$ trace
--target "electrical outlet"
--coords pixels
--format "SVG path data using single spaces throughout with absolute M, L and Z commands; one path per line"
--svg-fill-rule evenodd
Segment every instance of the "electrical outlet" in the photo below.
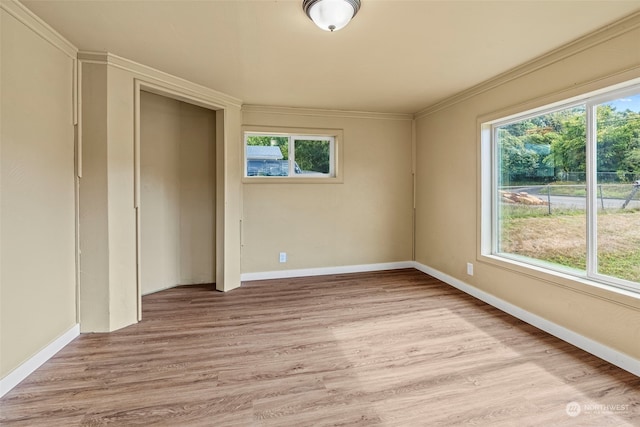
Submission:
M 286 263 L 287 261 L 287 253 L 285 252 L 280 252 L 279 257 L 279 262 L 282 263 Z
M 469 276 L 473 276 L 474 274 L 474 265 L 471 263 L 467 263 L 467 273 Z

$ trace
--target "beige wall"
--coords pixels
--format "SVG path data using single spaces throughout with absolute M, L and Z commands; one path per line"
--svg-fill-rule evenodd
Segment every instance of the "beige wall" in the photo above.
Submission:
M 83 102 L 81 111 L 82 119 L 82 161 L 83 173 L 80 190 L 80 223 L 83 230 L 80 234 L 81 262 L 81 270 L 80 283 L 91 283 L 90 287 L 81 285 L 79 294 L 80 300 L 80 321 L 82 330 L 89 331 L 108 330 L 109 318 L 109 304 L 108 243 L 108 201 L 106 194 L 108 186 L 107 163 L 107 68 L 97 64 L 88 64 L 82 67 L 82 96 L 92 102 Z
M 214 227 L 215 223 L 215 112 L 169 98 L 142 91 L 141 98 L 141 261 L 142 293 L 145 294 L 181 284 L 213 283 L 215 279 Z
M 343 183 L 327 184 L 244 183 L 242 272 L 246 273 L 406 261 L 412 259 L 412 202 L 411 119 L 380 115 L 353 117 L 319 111 L 309 116 L 307 112 L 288 109 L 285 113 L 277 109 L 247 107 L 243 113 L 243 125 L 277 127 L 343 129 Z M 288 263 L 279 263 L 278 252 L 287 252 Z
M 571 281 L 529 272 L 525 274 L 477 259 L 479 217 L 479 159 L 478 117 L 487 115 L 500 116 L 541 105 L 640 76 L 640 30 L 636 29 L 597 45 L 584 44 L 584 49 L 543 67 L 417 119 L 417 191 L 416 258 L 419 262 L 463 281 L 551 321 L 640 360 L 640 300 Z M 475 262 L 475 276 L 466 275 L 466 262 Z
M 2 8 L 0 12 L 1 44 L 1 123 L 0 148 L 1 152 L 0 276 L 0 379 L 76 325 L 75 228 L 75 200 L 73 88 L 74 49 L 61 49 L 34 31 L 42 28 L 37 22 L 26 17 L 32 28 L 28 27 Z M 11 4 L 3 5 L 15 10 Z
M 181 101 L 180 107 L 181 129 L 180 174 L 180 254 L 181 274 L 179 284 L 215 283 L 215 218 L 216 190 L 215 175 L 216 112 Z
M 134 114 L 134 75 L 126 70 L 114 67 L 107 67 L 107 158 L 107 196 L 109 260 L 109 330 L 114 330 L 137 322 L 136 283 L 136 233 L 134 195 L 134 145 L 133 141 L 135 125 L 133 120 Z M 89 234 L 89 230 L 84 229 L 80 223 L 80 238 L 85 234 Z M 81 290 L 90 283 L 81 282 Z M 83 195 L 81 179 L 80 195 Z M 81 246 L 81 255 L 84 256 L 84 251 Z M 81 314 L 89 310 L 83 310 L 81 305 Z M 80 265 L 84 273 L 84 264 Z
M 80 184 L 80 242 L 81 254 L 80 323 L 82 332 L 110 331 L 134 323 L 137 319 L 136 258 L 136 214 L 134 202 L 134 183 L 133 104 L 134 82 L 125 70 L 111 68 L 99 63 L 84 63 L 82 67 L 82 96 L 81 109 L 82 131 L 82 176 Z
M 220 291 L 228 291 L 241 286 L 241 236 L 243 189 L 241 182 L 242 172 L 242 149 L 241 124 L 242 118 L 241 109 L 229 104 L 226 109 L 216 111 L 216 216 L 216 289 Z

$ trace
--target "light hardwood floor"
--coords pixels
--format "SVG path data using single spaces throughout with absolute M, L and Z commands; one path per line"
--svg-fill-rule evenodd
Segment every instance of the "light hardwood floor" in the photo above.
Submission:
M 215 292 L 208 286 L 179 287 L 143 297 L 143 322 L 113 333 L 82 335 L 0 400 L 0 424 L 8 426 L 122 426 L 145 425 L 190 426 L 419 426 L 456 425 L 529 426 L 640 426 L 640 379 L 415 270 L 396 271 L 251 282 L 227 294 Z M 582 412 L 574 418 L 565 411 L 569 402 L 580 403 Z

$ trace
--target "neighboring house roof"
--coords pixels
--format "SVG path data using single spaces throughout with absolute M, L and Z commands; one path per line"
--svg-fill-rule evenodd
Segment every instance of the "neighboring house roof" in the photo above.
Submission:
M 279 146 L 247 146 L 247 159 L 259 159 L 278 160 L 283 159 L 283 156 Z

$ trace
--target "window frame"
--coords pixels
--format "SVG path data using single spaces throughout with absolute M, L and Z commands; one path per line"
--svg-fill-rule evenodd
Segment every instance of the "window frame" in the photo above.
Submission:
M 243 150 L 242 183 L 342 183 L 342 147 L 343 131 L 339 129 L 288 128 L 261 126 L 243 126 L 242 138 Z M 247 141 L 249 136 L 271 136 L 288 138 L 288 163 L 288 176 L 248 176 L 248 168 Z M 294 170 L 295 160 L 295 140 L 305 140 L 330 141 L 329 157 L 330 167 L 329 173 L 295 174 Z
M 597 224 L 598 218 L 597 177 L 597 168 L 596 109 L 598 105 L 618 99 L 625 96 L 640 94 L 640 79 L 635 79 L 630 81 L 583 94 L 574 97 L 508 114 L 498 113 L 478 118 L 479 136 L 479 177 L 478 184 L 480 197 L 479 204 L 479 237 L 477 259 L 481 261 L 553 282 L 561 282 L 571 287 L 577 282 L 640 299 L 640 283 L 605 275 L 597 272 Z M 581 105 L 585 105 L 586 125 L 586 183 L 587 188 L 586 201 L 586 226 L 585 234 L 587 249 L 586 270 L 575 269 L 537 259 L 499 251 L 500 236 L 499 221 L 499 179 L 500 155 L 497 142 L 497 129 L 501 127 L 539 116 Z

